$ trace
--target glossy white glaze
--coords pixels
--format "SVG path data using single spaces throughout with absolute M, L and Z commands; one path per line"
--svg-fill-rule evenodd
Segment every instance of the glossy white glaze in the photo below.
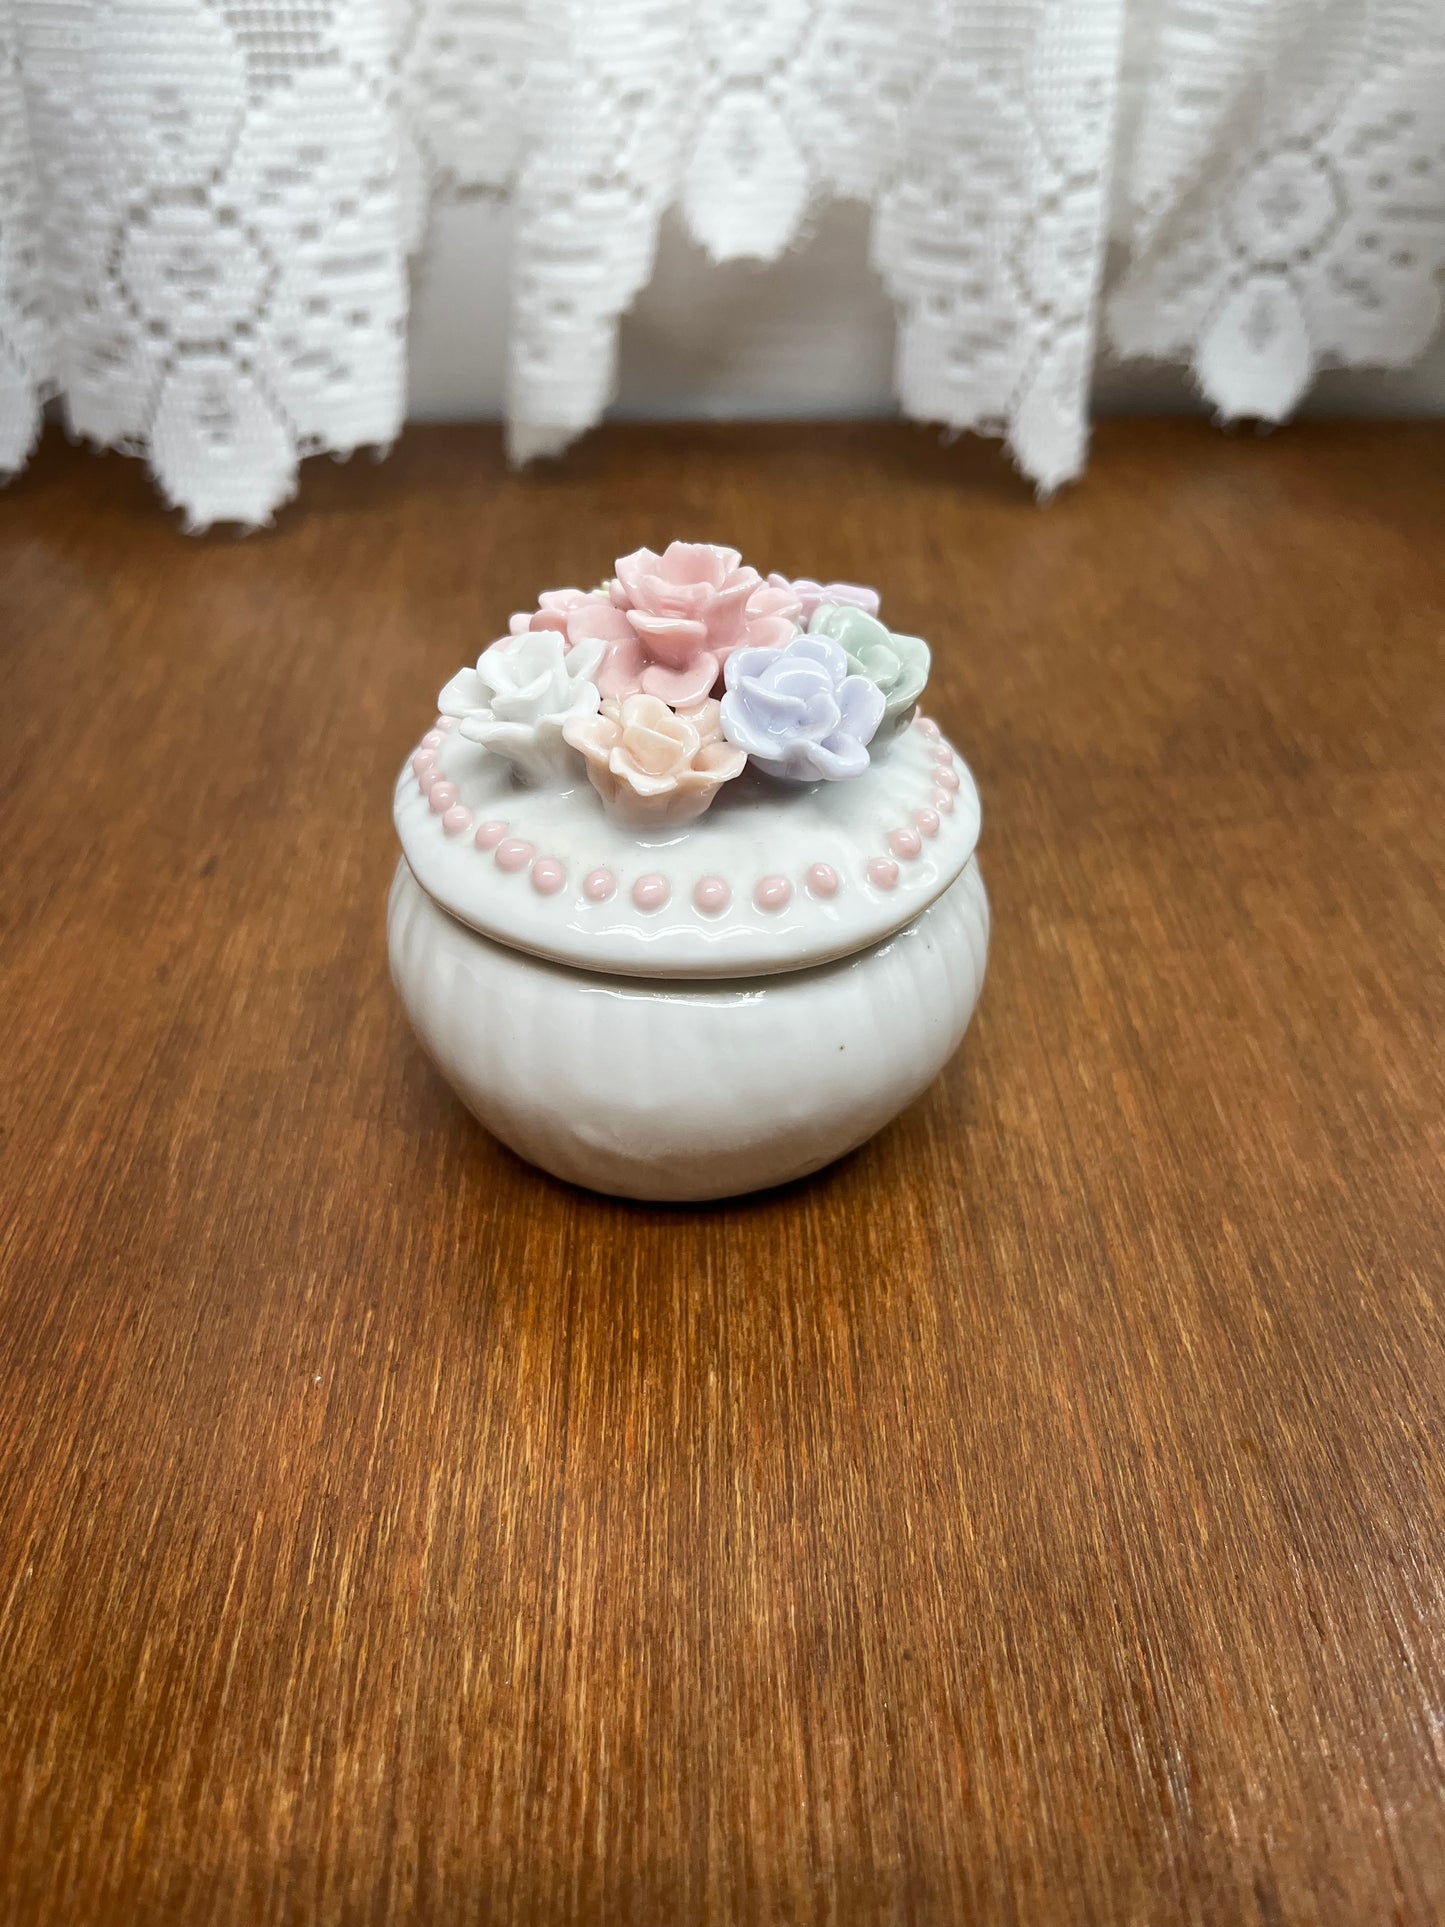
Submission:
M 739 977 L 726 982 L 645 981 L 545 962 L 470 930 L 431 899 L 402 860 L 393 881 L 387 924 L 392 976 L 418 1037 L 458 1095 L 486 1126 L 520 1155 L 567 1180 L 605 1193 L 654 1200 L 701 1200 L 773 1186 L 814 1171 L 866 1140 L 923 1091 L 957 1048 L 975 1006 L 984 976 L 990 915 L 977 862 L 968 860 L 949 887 L 901 929 L 837 961 L 780 975 Z M 691 910 L 692 880 L 674 894 Z M 752 888 L 733 895 L 752 905 Z
M 579 766 L 557 786 L 517 788 L 509 765 L 452 729 L 429 730 L 396 785 L 394 820 L 408 861 L 426 892 L 458 919 L 516 949 L 614 974 L 692 978 L 772 974 L 851 954 L 909 923 L 963 871 L 975 848 L 980 820 L 977 792 L 968 771 L 930 722 L 921 719 L 878 747 L 873 763 L 857 780 L 786 786 L 751 772 L 726 785 L 706 816 L 652 835 L 625 829 L 609 818 Z

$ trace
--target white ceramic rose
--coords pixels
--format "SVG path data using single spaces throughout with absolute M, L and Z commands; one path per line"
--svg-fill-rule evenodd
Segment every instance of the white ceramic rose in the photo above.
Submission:
M 581 639 L 569 648 L 566 637 L 553 628 L 503 638 L 483 652 L 474 669 L 462 669 L 442 690 L 437 702 L 441 714 L 458 717 L 461 734 L 512 762 L 517 780 L 531 784 L 544 783 L 562 771 L 569 755 L 562 731 L 567 721 L 595 714 L 600 700 L 595 678 L 608 645 L 601 639 Z

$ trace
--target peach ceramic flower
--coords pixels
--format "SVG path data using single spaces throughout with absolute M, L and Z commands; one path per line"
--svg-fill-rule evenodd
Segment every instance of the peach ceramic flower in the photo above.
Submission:
M 610 597 L 625 614 L 640 643 L 640 658 L 634 665 L 620 649 L 605 667 L 600 685 L 605 695 L 620 696 L 639 689 L 680 707 L 699 701 L 713 689 L 728 654 L 744 639 L 750 597 L 764 586 L 756 570 L 742 565 L 738 551 L 718 545 L 672 542 L 661 556 L 645 548 L 618 559 Z
M 564 727 L 565 740 L 584 755 L 589 777 L 610 815 L 626 826 L 645 829 L 691 821 L 708 809 L 722 785 L 742 773 L 747 755 L 722 739 L 719 703 L 707 699 L 679 713 L 653 694 L 639 692 L 603 700 L 599 714 L 572 717 Z

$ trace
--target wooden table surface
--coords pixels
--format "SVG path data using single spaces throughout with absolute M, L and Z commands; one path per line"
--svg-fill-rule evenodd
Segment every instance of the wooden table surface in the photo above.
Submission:
M 388 463 L 314 464 L 274 532 L 190 540 L 159 510 L 140 466 L 51 444 L 0 502 L 0 1014 L 0 1922 L 17 1923 L 546 1922 L 1428 1922 L 1445 1912 L 1445 1332 L 1442 1317 L 1445 426 L 1302 425 L 1270 438 L 1139 422 L 1102 428 L 1086 481 L 1041 510 L 992 449 L 894 427 L 609 429 L 544 474 L 509 476 L 491 429 L 412 431 Z M 878 582 L 893 621 L 934 641 L 932 707 L 977 771 L 995 924 L 989 983 L 961 1055 L 906 1117 L 836 1169 L 780 1193 L 722 1208 L 641 1208 L 566 1190 L 490 1142 L 421 1057 L 388 986 L 383 939 L 393 776 L 443 681 L 543 585 L 595 580 L 619 551 L 678 532 L 733 542 L 764 565 Z

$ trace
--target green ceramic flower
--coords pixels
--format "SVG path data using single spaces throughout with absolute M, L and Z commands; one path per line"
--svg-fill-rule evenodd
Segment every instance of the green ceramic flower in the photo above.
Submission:
M 885 698 L 884 730 L 895 730 L 907 722 L 928 680 L 931 660 L 928 644 L 918 637 L 890 632 L 881 622 L 857 607 L 823 604 L 816 609 L 808 625 L 809 633 L 820 633 L 841 644 L 848 656 L 850 672 L 865 675 L 879 687 Z

